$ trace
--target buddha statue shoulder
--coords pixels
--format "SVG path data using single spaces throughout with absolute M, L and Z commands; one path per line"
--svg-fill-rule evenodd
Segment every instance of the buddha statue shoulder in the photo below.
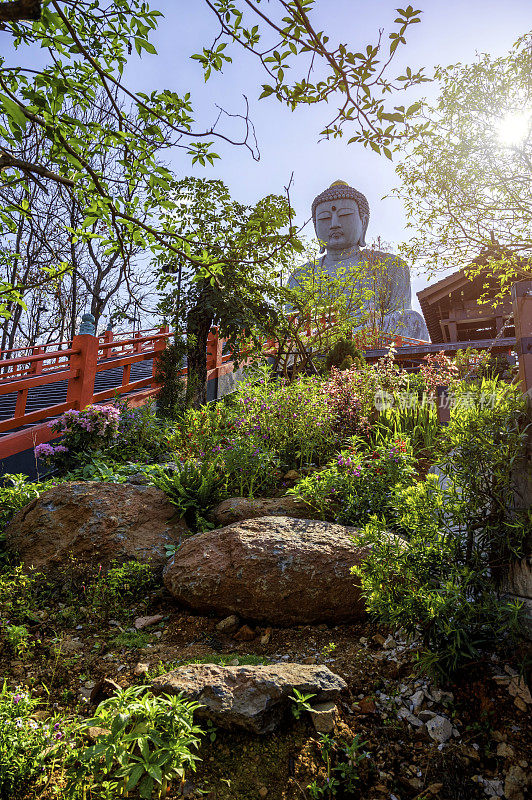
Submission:
M 340 268 L 352 269 L 360 289 L 369 288 L 374 297 L 373 307 L 378 306 L 382 312 L 379 318 L 379 325 L 384 332 L 424 340 L 429 340 L 427 327 L 421 314 L 411 308 L 410 270 L 407 264 L 394 254 L 366 248 L 365 237 L 369 222 L 370 212 L 368 200 L 361 192 L 342 181 L 337 181 L 318 195 L 312 203 L 312 217 L 317 238 L 325 247 L 325 252 L 320 257 L 319 265 L 322 271 L 334 278 Z M 309 261 L 296 270 L 289 279 L 289 286 L 295 287 L 311 265 Z

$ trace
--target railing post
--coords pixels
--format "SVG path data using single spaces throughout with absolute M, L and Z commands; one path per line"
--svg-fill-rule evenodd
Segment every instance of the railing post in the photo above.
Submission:
M 516 348 L 519 360 L 519 373 L 523 391 L 532 401 L 532 279 L 515 283 L 512 288 L 512 296 L 516 341 Z
M 80 351 L 70 356 L 70 369 L 79 371 L 78 377 L 69 379 L 66 401 L 72 403 L 76 409 L 81 411 L 93 401 L 95 381 L 98 357 L 98 349 L 99 341 L 97 336 L 89 334 L 79 334 L 73 338 L 72 349 Z

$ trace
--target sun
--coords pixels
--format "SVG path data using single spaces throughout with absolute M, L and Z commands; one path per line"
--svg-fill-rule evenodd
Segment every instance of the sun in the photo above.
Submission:
M 508 113 L 496 123 L 497 136 L 500 143 L 505 146 L 511 147 L 523 144 L 530 134 L 532 130 L 532 110 L 528 110 Z

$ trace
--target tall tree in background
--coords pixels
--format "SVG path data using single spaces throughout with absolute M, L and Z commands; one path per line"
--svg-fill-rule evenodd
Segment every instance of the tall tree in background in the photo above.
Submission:
M 195 164 L 214 163 L 214 141 L 240 145 L 258 159 L 254 133 L 246 108 L 242 117 L 243 135 L 235 141 L 220 129 L 220 113 L 213 125 L 203 130 L 195 128 L 193 103 L 188 92 L 181 95 L 169 88 L 148 93 L 136 92 L 125 84 L 122 73 L 133 47 L 140 56 L 157 53 L 148 38 L 162 16 L 141 0 L 111 0 L 104 6 L 90 0 L 43 0 L 41 18 L 30 23 L 12 21 L 25 17 L 13 15 L 0 26 L 0 37 L 10 36 L 15 48 L 48 52 L 48 65 L 40 70 L 26 69 L 0 55 L 0 102 L 4 114 L 0 124 L 0 180 L 10 185 L 35 183 L 43 192 L 51 182 L 65 187 L 82 211 L 72 241 L 99 239 L 104 252 L 118 251 L 126 258 L 124 242 L 131 241 L 142 250 L 179 256 L 201 270 L 205 279 L 217 281 L 230 255 L 218 256 L 219 261 L 212 263 L 206 250 L 191 257 L 188 241 L 182 237 L 172 217 L 166 228 L 160 225 L 159 208 L 171 209 L 171 187 L 174 177 L 159 157 L 161 148 L 183 147 Z M 198 55 L 206 74 L 223 67 L 227 40 L 235 41 L 259 57 L 275 83 L 263 88 L 263 96 L 273 93 L 293 109 L 302 103 L 328 101 L 338 93 L 342 98 L 338 118 L 323 132 L 328 136 L 340 136 L 344 123 L 359 122 L 353 139 L 387 155 L 398 129 L 413 111 L 386 106 L 384 99 L 392 91 L 424 80 L 422 74 L 409 69 L 394 82 L 385 79 L 387 69 L 399 45 L 404 43 L 407 27 L 420 19 L 413 7 L 399 11 L 396 30 L 390 33 L 389 47 L 383 49 L 380 40 L 362 53 L 353 53 L 343 43 L 331 49 L 326 36 L 312 27 L 313 0 L 292 0 L 276 5 L 285 19 L 276 19 L 273 7 L 266 15 L 256 2 L 245 4 L 258 23 L 245 28 L 242 9 L 230 1 L 208 3 L 220 20 L 222 40 Z M 127 153 L 120 182 L 101 165 L 96 168 L 88 156 L 103 145 L 108 153 Z M 325 78 L 314 83 L 306 78 L 289 85 L 284 81 L 292 60 L 310 77 L 306 56 L 326 66 Z M 69 109 L 90 110 L 104 93 L 109 99 L 113 112 L 99 124 L 86 124 L 81 113 L 74 117 Z M 0 207 L 0 221 L 3 231 L 16 231 L 21 208 L 15 203 Z M 37 157 L 27 160 L 20 146 L 28 127 L 42 138 L 42 147 Z M 5 281 L 0 284 L 0 303 L 16 303 L 25 287 Z M 272 35 L 280 40 L 280 50 L 261 51 L 262 42 Z M 139 180 L 141 194 L 131 197 L 127 190 L 131 180 Z M 29 5 L 22 2 L 6 5 L 20 9 Z M 53 273 L 40 277 L 55 280 Z
M 472 276 L 486 271 L 486 259 L 480 259 L 476 266 L 472 261 L 481 254 L 490 255 L 488 271 L 497 278 L 502 292 L 507 291 L 510 282 L 527 273 L 532 255 L 532 32 L 518 40 L 508 55 L 496 59 L 482 53 L 474 64 L 438 68 L 436 75 L 441 84 L 441 93 L 436 106 L 424 105 L 421 115 L 424 124 L 412 129 L 406 153 L 397 170 L 402 183 L 395 192 L 405 202 L 412 238 L 402 252 L 431 269 L 466 267 Z
M 281 323 L 282 312 L 279 300 L 279 272 L 289 263 L 295 248 L 302 249 L 296 238 L 285 235 L 292 216 L 289 201 L 281 196 L 269 195 L 250 207 L 233 200 L 222 181 L 189 178 L 176 183 L 172 191 L 175 205 L 169 213 L 177 216 L 180 233 L 189 241 L 191 257 L 202 255 L 221 266 L 217 280 L 205 278 L 190 259 L 185 260 L 175 257 L 169 261 L 160 260 L 161 277 L 158 285 L 163 295 L 161 310 L 171 319 L 175 330 L 185 333 L 188 372 L 187 405 L 197 407 L 206 400 L 206 357 L 207 337 L 213 325 L 218 326 L 220 336 L 227 339 L 228 350 L 237 358 L 243 348 L 251 354 L 261 349 L 263 341 L 274 334 Z

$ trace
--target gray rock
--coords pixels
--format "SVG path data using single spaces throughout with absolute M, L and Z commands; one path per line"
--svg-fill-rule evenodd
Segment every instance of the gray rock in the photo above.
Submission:
M 239 628 L 240 622 L 238 616 L 234 615 L 231 615 L 226 617 L 216 624 L 216 629 L 221 632 L 225 633 L 229 633 L 234 632 Z
M 435 741 L 441 744 L 447 742 L 453 734 L 453 727 L 450 721 L 446 718 L 440 715 L 436 715 L 426 723 L 427 730 L 431 738 Z
M 522 800 L 525 796 L 525 792 L 532 783 L 532 777 L 528 774 L 518 765 L 512 765 L 505 776 L 504 791 L 507 800 Z
M 315 705 L 314 705 L 310 714 L 315 730 L 319 733 L 331 733 L 334 729 L 337 716 L 337 709 L 336 704 L 332 701 Z
M 412 706 L 411 710 L 413 713 L 417 713 L 423 703 L 425 697 L 423 691 L 420 689 L 414 693 L 410 698 L 410 702 Z
M 405 708 L 401 708 L 397 714 L 398 718 L 406 721 L 414 727 L 422 727 L 424 723 L 417 717 L 412 714 L 409 710 Z
M 193 664 L 182 667 L 154 679 L 151 684 L 153 693 L 175 695 L 181 692 L 189 699 L 199 702 L 201 706 L 197 713 L 198 717 L 209 719 L 217 726 L 228 729 L 237 728 L 260 734 L 272 732 L 289 712 L 292 702 L 290 697 L 295 689 L 304 694 L 314 694 L 312 701 L 318 703 L 337 700 L 341 691 L 348 687 L 343 680 L 324 666 L 310 666 L 293 663 L 262 666 L 221 666 L 209 664 Z

